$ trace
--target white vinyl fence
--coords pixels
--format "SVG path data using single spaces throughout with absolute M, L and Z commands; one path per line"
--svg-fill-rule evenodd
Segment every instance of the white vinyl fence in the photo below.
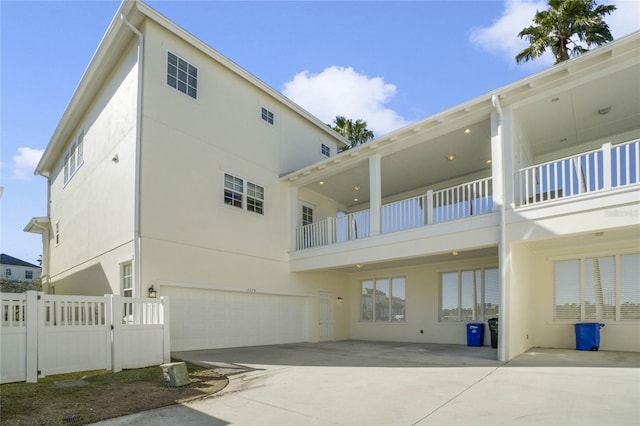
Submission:
M 86 370 L 109 369 L 116 373 L 126 368 L 138 368 L 170 362 L 169 329 L 169 299 L 165 297 L 156 299 L 142 298 L 127 298 L 115 295 L 91 296 L 49 295 L 34 290 L 22 294 L 0 293 L 1 304 L 0 345 L 0 384 L 20 381 L 37 382 L 38 377 Z

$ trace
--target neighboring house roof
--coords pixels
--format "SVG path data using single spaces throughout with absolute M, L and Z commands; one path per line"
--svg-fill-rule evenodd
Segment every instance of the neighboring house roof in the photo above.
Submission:
M 3 253 L 4 254 L 0 254 L 0 264 L 5 265 L 9 265 L 27 267 L 31 267 L 40 269 L 41 267 L 22 260 Z
M 175 35 L 181 38 L 235 74 L 314 124 L 337 142 L 347 146 L 346 140 L 329 126 L 267 84 L 160 14 L 140 0 L 123 1 L 101 41 L 70 100 L 57 127 L 36 168 L 35 173 L 47 177 L 55 166 L 77 124 L 102 86 L 102 82 L 106 79 L 130 41 L 135 36 L 123 21 L 123 16 L 134 26 L 138 27 L 146 19 L 150 19 Z

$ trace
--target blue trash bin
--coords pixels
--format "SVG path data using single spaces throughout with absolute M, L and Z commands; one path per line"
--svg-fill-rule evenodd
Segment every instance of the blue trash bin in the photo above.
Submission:
M 484 329 L 485 323 L 467 323 L 467 346 L 482 346 L 483 342 L 484 333 Z
M 575 326 L 576 348 L 577 350 L 590 351 L 596 351 L 599 349 L 600 339 L 600 329 L 605 326 L 605 324 L 597 323 L 577 323 Z

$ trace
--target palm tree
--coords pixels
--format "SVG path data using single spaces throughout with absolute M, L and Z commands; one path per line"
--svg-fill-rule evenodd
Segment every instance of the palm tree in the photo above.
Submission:
M 341 150 L 343 151 L 365 143 L 374 138 L 374 133 L 367 129 L 367 122 L 361 119 L 354 121 L 343 116 L 336 116 L 332 129 L 339 133 L 349 141 L 349 145 Z
M 617 8 L 613 5 L 596 5 L 595 0 L 548 0 L 549 10 L 537 11 L 533 20 L 534 24 L 524 29 L 517 36 L 525 39 L 531 44 L 516 56 L 517 63 L 530 61 L 542 55 L 546 49 L 550 48 L 556 60 L 556 64 L 588 51 L 587 47 L 598 46 L 613 40 L 609 27 L 603 20 L 604 15 L 608 15 Z

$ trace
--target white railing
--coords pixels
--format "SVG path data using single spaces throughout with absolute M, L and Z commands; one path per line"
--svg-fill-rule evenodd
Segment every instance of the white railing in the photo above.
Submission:
M 354 240 L 364 238 L 369 236 L 370 232 L 369 210 L 365 210 L 353 213 L 346 214 L 296 228 L 296 249 L 304 249 L 324 246 L 336 243 Z
M 613 146 L 609 143 L 605 144 L 599 149 L 525 168 L 516 172 L 515 181 L 515 200 L 517 206 L 535 205 L 547 201 L 593 193 L 638 184 L 640 180 L 640 139 Z
M 115 372 L 128 368 L 135 368 L 161 364 L 170 360 L 169 330 L 169 300 L 165 297 L 155 299 L 122 297 L 117 295 L 92 296 L 48 295 L 41 292 L 29 291 L 24 294 L 0 293 L 2 320 L 0 330 L 0 383 L 20 381 L 36 382 L 38 378 L 48 375 L 99 369 L 110 369 Z
M 477 215 L 489 214 L 493 209 L 492 177 L 479 180 L 433 192 L 432 209 L 433 220 L 429 223 L 440 223 L 464 218 Z
M 391 233 L 437 223 L 450 221 L 472 216 L 490 213 L 493 209 L 492 188 L 492 180 L 490 177 L 437 191 L 429 191 L 424 195 L 414 197 L 387 204 L 381 205 L 380 225 L 381 233 Z M 369 209 L 344 215 L 307 225 L 296 229 L 296 250 L 318 247 L 369 237 L 371 224 Z

